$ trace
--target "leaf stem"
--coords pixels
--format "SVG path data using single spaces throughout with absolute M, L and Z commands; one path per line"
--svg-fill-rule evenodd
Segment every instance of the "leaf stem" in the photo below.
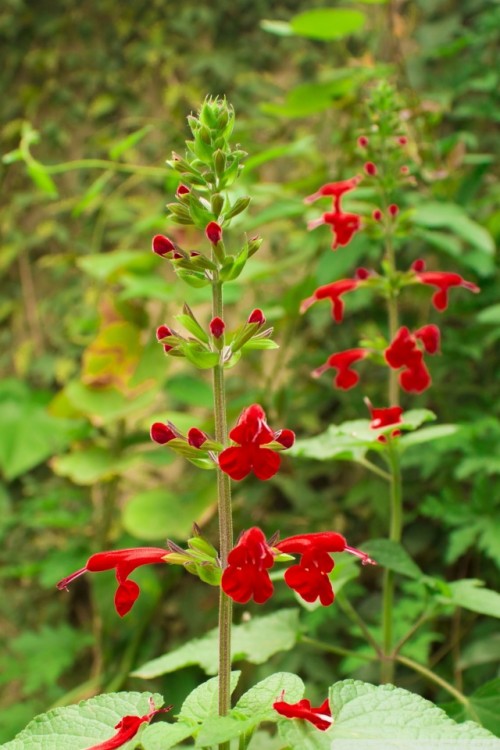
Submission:
M 357 460 L 358 463 L 363 466 L 370 471 L 374 473 L 382 478 L 386 481 L 390 482 L 392 481 L 392 477 L 390 473 L 385 471 L 369 460 L 363 457 Z
M 357 652 L 328 644 L 316 639 L 301 635 L 299 638 L 299 642 L 305 643 L 321 650 L 341 656 L 356 658 L 368 662 L 374 661 L 377 657 L 373 655 L 362 654 Z
M 336 600 L 340 607 L 344 612 L 361 630 L 367 642 L 371 645 L 375 652 L 380 657 L 381 655 L 381 650 L 379 645 L 369 630 L 361 617 L 347 599 L 340 595 L 336 599 Z

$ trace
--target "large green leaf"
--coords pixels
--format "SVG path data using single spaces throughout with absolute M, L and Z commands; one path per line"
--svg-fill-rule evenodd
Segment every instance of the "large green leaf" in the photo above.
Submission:
M 74 408 L 88 416 L 93 424 L 98 425 L 108 424 L 125 417 L 148 406 L 155 400 L 159 385 L 155 385 L 140 393 L 136 396 L 125 395 L 114 388 L 91 388 L 78 381 L 73 381 L 65 388 L 65 393 Z
M 401 544 L 388 539 L 377 539 L 371 540 L 363 544 L 363 551 L 367 552 L 378 564 L 402 575 L 419 580 L 425 576 Z
M 345 680 L 332 686 L 330 693 L 330 707 L 335 721 L 329 733 L 334 750 L 353 750 L 358 747 L 373 750 L 417 750 L 425 745 L 426 750 L 444 750 L 452 745 L 455 750 L 500 750 L 500 741 L 484 728 L 473 722 L 457 723 L 448 717 L 445 712 L 427 700 L 406 690 L 389 685 L 375 686 L 355 680 Z
M 126 503 L 122 512 L 122 522 L 124 529 L 138 539 L 149 541 L 159 540 L 168 537 L 178 539 L 184 539 L 189 535 L 193 522 L 197 521 L 210 504 L 214 502 L 212 489 L 208 488 L 204 491 L 199 490 L 186 494 L 174 493 L 165 488 L 161 487 L 142 492 L 134 496 Z
M 116 733 L 115 726 L 125 715 L 145 715 L 150 711 L 149 698 L 153 699 L 156 708 L 163 706 L 163 698 L 158 694 L 131 692 L 123 692 L 97 696 L 77 705 L 54 709 L 33 719 L 23 731 L 12 741 L 2 746 L 2 750 L 84 750 L 90 746 L 107 740 Z M 132 740 L 121 746 L 121 750 L 133 750 L 138 740 Z
M 218 711 L 218 701 L 219 695 L 218 691 L 219 677 L 214 677 L 203 683 L 194 689 L 185 700 L 178 715 L 180 720 L 186 722 L 190 721 L 201 722 L 212 716 L 216 716 Z M 241 673 L 240 671 L 232 671 L 230 681 L 230 691 L 232 695 L 238 683 Z
M 139 455 L 125 455 L 117 456 L 110 450 L 102 447 L 94 446 L 87 449 L 56 457 L 51 462 L 51 467 L 57 475 L 70 478 L 77 485 L 91 485 L 97 482 L 111 479 L 129 468 L 141 458 Z
M 140 737 L 141 745 L 141 750 L 168 750 L 178 747 L 180 742 L 192 735 L 195 730 L 192 724 L 186 724 L 182 722 L 169 723 L 165 722 L 159 722 L 146 727 Z
M 275 613 L 261 617 L 257 617 L 240 625 L 234 626 L 232 632 L 232 661 L 246 660 L 254 664 L 265 663 L 273 653 L 290 650 L 297 643 L 299 627 L 297 609 L 284 609 Z M 168 653 L 143 665 L 133 672 L 134 676 L 147 679 L 175 671 L 189 665 L 197 664 L 208 674 L 216 674 L 218 667 L 218 631 L 214 629 L 201 638 L 195 639 Z
M 443 706 L 447 713 L 457 720 L 463 721 L 471 717 L 471 713 L 478 718 L 483 726 L 496 735 L 500 737 L 500 678 L 496 678 L 483 685 L 475 691 L 472 695 L 468 697 L 469 707 L 464 707 L 464 705 L 459 703 L 447 704 Z
M 452 233 L 482 252 L 493 255 L 495 251 L 495 244 L 493 238 L 486 229 L 476 222 L 470 219 L 462 207 L 452 203 L 427 202 L 419 205 L 412 216 L 415 224 L 429 228 L 448 228 Z
M 327 40 L 340 38 L 351 34 L 361 29 L 364 25 L 366 21 L 366 17 L 361 11 L 329 8 L 322 9 L 320 8 L 306 11 L 295 16 L 291 19 L 290 23 L 292 31 L 297 35 L 322 40 Z
M 464 579 L 447 584 L 448 592 L 443 596 L 443 601 L 478 613 L 500 618 L 500 594 L 484 587 L 484 583 L 476 579 Z
M 12 480 L 41 463 L 50 456 L 67 447 L 75 437 L 80 436 L 82 432 L 82 422 L 53 417 L 47 410 L 51 395 L 44 392 L 31 390 L 24 383 L 13 380 L 0 381 L 0 468 L 7 480 Z

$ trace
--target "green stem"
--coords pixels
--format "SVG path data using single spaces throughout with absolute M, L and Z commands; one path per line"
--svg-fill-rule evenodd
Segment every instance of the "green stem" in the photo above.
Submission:
M 224 716 L 230 711 L 231 643 L 232 601 L 221 588 L 219 599 L 219 715 Z M 227 564 L 227 557 L 233 545 L 232 511 L 231 504 L 231 485 L 229 476 L 217 468 L 218 511 L 219 525 L 220 559 L 223 570 Z M 222 363 L 214 367 L 213 372 L 215 436 L 216 441 L 226 446 L 228 442 L 228 434 L 225 395 L 224 368 Z M 212 285 L 212 316 L 223 318 L 223 307 L 222 284 L 216 275 Z M 223 743 L 218 747 L 222 750 L 229 750 L 229 743 Z
M 385 471 L 369 460 L 365 458 L 358 459 L 358 463 L 385 480 L 391 483 L 392 478 L 390 473 Z
M 114 162 L 109 160 L 97 159 L 80 159 L 66 162 L 55 165 L 44 165 L 44 170 L 50 174 L 56 174 L 79 169 L 104 169 L 112 171 L 154 176 L 165 176 L 165 169 L 162 167 L 152 167 Z
M 381 650 L 379 645 L 370 632 L 363 620 L 352 606 L 348 600 L 341 595 L 336 598 L 337 603 L 344 612 L 362 631 L 366 641 L 371 645 L 377 655 L 381 656 Z
M 451 684 L 424 666 L 404 656 L 398 655 L 396 661 L 408 667 L 441 687 L 451 695 L 460 703 L 464 706 L 472 718 L 479 723 L 481 723 L 479 718 L 470 703 L 468 698 Z
M 384 658 L 381 665 L 381 678 L 383 682 L 392 682 L 394 678 L 394 661 L 392 657 L 393 629 L 394 578 L 394 572 L 386 569 L 384 573 L 383 586 L 383 618 L 382 625 Z M 395 447 L 393 440 L 389 439 L 388 443 L 389 461 L 391 469 L 390 508 L 390 527 L 389 540 L 400 543 L 402 532 L 402 494 L 401 471 L 398 451 Z
M 364 654 L 328 644 L 310 637 L 301 635 L 299 639 L 299 642 L 308 644 L 323 651 L 341 656 L 356 658 L 368 662 L 373 662 L 376 656 Z

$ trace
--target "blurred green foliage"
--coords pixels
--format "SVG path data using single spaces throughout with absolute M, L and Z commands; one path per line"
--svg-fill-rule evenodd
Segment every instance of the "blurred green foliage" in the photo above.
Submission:
M 0 337 L 0 525 L 3 596 L 0 601 L 3 742 L 39 711 L 111 689 L 155 689 L 178 702 L 200 680 L 196 666 L 144 683 L 129 672 L 216 625 L 216 593 L 172 569 L 138 571 L 142 594 L 132 613 L 119 625 L 109 605 L 110 582 L 105 575 L 78 582 L 67 596 L 56 591 L 53 584 L 99 549 L 184 539 L 194 520 L 215 540 L 213 476 L 192 470 L 149 443 L 150 421 L 171 419 L 181 428 L 211 429 L 209 379 L 165 358 L 154 337 L 155 328 L 178 313 L 185 298 L 208 324 L 208 292 L 182 286 L 149 249 L 152 234 L 165 231 L 164 205 L 176 190 L 177 177 L 163 166 L 171 150 L 183 150 L 185 116 L 209 93 L 227 95 L 237 109 L 237 138 L 249 156 L 243 179 L 253 207 L 234 230 L 263 234 L 265 247 L 228 290 L 228 315 L 235 328 L 255 305 L 263 308 L 281 346 L 279 352 L 252 353 L 229 381 L 231 419 L 251 401 L 261 401 L 273 417 L 305 438 L 324 432 L 332 423 L 364 417 L 360 391 L 338 394 L 326 379 L 312 382 L 308 374 L 336 348 L 349 348 L 355 335 L 369 336 L 385 318 L 366 294 L 350 302 L 343 326 L 333 329 L 328 310 L 318 307 L 302 320 L 298 305 L 315 287 L 368 265 L 380 252 L 371 238 L 360 232 L 346 251 L 330 252 L 327 229 L 307 234 L 302 198 L 323 182 L 359 171 L 356 138 L 366 127 L 365 105 L 372 82 L 388 76 L 399 88 L 419 189 L 406 196 L 414 225 L 411 243 L 400 252 L 409 265 L 418 256 L 478 281 L 482 295 L 456 295 L 446 315 L 444 355 L 433 363 L 433 389 L 404 406 L 432 408 L 441 423 L 459 424 L 461 430 L 405 454 L 406 510 L 405 546 L 427 576 L 484 580 L 493 589 L 500 565 L 499 505 L 493 482 L 500 471 L 497 343 L 500 327 L 494 247 L 500 234 L 499 188 L 494 175 L 495 125 L 500 117 L 500 72 L 494 63 L 500 27 L 500 8 L 494 0 L 427 0 L 420 2 L 351 2 L 344 10 L 321 1 L 224 0 L 216 3 L 105 0 L 92 7 L 66 0 L 55 3 L 5 0 L 0 11 L 0 38 L 5 49 L 2 68 L 1 166 Z M 270 483 L 238 485 L 235 499 L 240 529 L 253 524 L 294 533 L 333 526 L 356 543 L 386 536 L 387 501 L 382 483 L 356 464 L 292 460 Z M 497 677 L 500 654 L 496 621 L 455 607 L 450 593 L 448 615 L 429 620 L 408 647 L 408 656 L 427 663 L 470 695 L 492 697 L 484 683 Z M 278 668 L 298 672 L 310 683 L 312 702 L 334 675 L 377 680 L 374 664 L 322 653 L 305 643 L 245 672 L 248 681 Z M 309 608 L 300 615 L 304 633 L 366 654 L 357 629 L 342 614 L 343 594 L 335 611 Z M 346 574 L 349 599 L 375 633 L 381 596 L 377 575 L 371 571 L 360 582 Z M 398 619 L 402 633 L 426 610 L 429 593 L 423 581 L 402 577 Z M 399 684 L 442 702 L 449 696 L 402 669 Z M 405 304 L 408 321 L 428 321 L 428 294 Z M 383 382 L 373 377 L 363 390 L 375 403 L 383 397 Z M 264 613 L 294 603 L 282 589 Z M 176 241 L 198 242 L 191 230 L 175 229 Z M 359 191 L 360 210 L 371 207 L 372 196 Z

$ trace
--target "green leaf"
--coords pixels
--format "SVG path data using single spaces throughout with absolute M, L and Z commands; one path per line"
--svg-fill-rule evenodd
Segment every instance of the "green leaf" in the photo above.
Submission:
M 484 324 L 491 324 L 500 325 L 500 303 L 495 304 L 484 308 L 477 316 L 477 321 Z
M 251 339 L 242 346 L 242 351 L 251 350 L 269 350 L 278 349 L 279 345 L 271 339 L 263 338 L 255 338 Z
M 202 722 L 207 718 L 217 715 L 218 709 L 218 689 L 219 677 L 214 677 L 200 685 L 193 690 L 185 700 L 178 715 L 180 720 L 186 722 L 192 721 L 197 722 Z M 231 695 L 237 686 L 242 671 L 231 671 L 230 688 Z
M 402 545 L 394 541 L 386 539 L 376 539 L 366 542 L 363 546 L 363 551 L 365 551 L 380 565 L 402 575 L 419 580 L 423 578 L 424 574 L 412 559 Z
M 401 448 L 405 449 L 410 446 L 430 442 L 454 435 L 462 429 L 460 425 L 445 424 L 443 425 L 439 425 L 427 427 L 410 434 L 402 436 L 400 443 Z
M 494 591 L 484 588 L 484 582 L 476 579 L 463 579 L 448 584 L 450 594 L 441 598 L 447 603 L 455 605 L 478 613 L 500 618 L 500 594 Z
M 153 126 L 149 124 L 134 132 L 117 142 L 109 151 L 109 155 L 112 160 L 117 160 L 127 151 L 136 145 L 151 131 Z
M 189 332 L 202 341 L 208 344 L 209 338 L 206 332 L 190 315 L 184 314 L 175 315 L 175 319 L 181 323 Z
M 249 717 L 260 717 L 257 721 L 271 721 L 277 717 L 272 705 L 283 692 L 287 702 L 294 703 L 302 699 L 304 692 L 304 685 L 301 679 L 294 674 L 283 672 L 278 672 L 261 681 L 241 696 L 234 709 L 243 713 Z
M 92 388 L 74 380 L 66 387 L 65 392 L 68 399 L 77 410 L 87 415 L 94 425 L 98 426 L 108 424 L 127 416 L 137 411 L 141 411 L 155 400 L 159 386 L 152 387 L 135 397 L 127 396 L 113 388 Z
M 498 736 L 500 736 L 500 677 L 486 683 L 476 690 L 472 695 L 468 697 L 469 708 L 457 703 L 443 705 L 443 707 L 455 720 L 462 721 L 471 718 L 471 714 L 477 717 L 480 721 L 482 726 Z
M 288 91 L 283 104 L 271 102 L 262 104 L 261 109 L 265 112 L 276 115 L 290 118 L 303 117 L 322 112 L 331 107 L 334 100 L 352 92 L 362 80 L 357 71 L 339 71 L 335 80 L 316 83 L 307 83 L 301 84 Z
M 83 421 L 54 418 L 47 409 L 50 399 L 50 394 L 40 391 L 30 390 L 23 382 L 12 380 L 0 381 L 0 468 L 8 482 L 16 478 L 44 461 L 50 456 L 66 448 L 74 438 L 79 436 L 84 428 Z
M 451 203 L 428 202 L 418 205 L 412 217 L 415 224 L 429 228 L 446 228 L 477 249 L 489 255 L 493 255 L 495 251 L 495 243 L 489 232 L 482 226 L 469 218 L 461 206 Z
M 30 161 L 27 165 L 27 170 L 29 175 L 37 187 L 45 194 L 52 198 L 58 198 L 58 191 L 56 186 L 43 164 L 36 161 Z
M 179 373 L 168 379 L 165 388 L 166 392 L 170 398 L 182 404 L 207 408 L 211 408 L 213 401 L 212 389 L 208 382 L 200 376 L 196 377 L 187 373 Z
M 169 750 L 177 746 L 181 742 L 192 735 L 194 730 L 192 725 L 185 724 L 181 722 L 172 723 L 162 722 L 158 722 L 145 728 L 140 738 L 141 746 L 142 750 Z
M 284 21 L 271 20 L 267 19 L 263 19 L 260 23 L 260 27 L 264 30 L 270 33 L 280 36 L 290 36 L 294 33 L 289 23 Z
M 335 721 L 329 733 L 332 748 L 336 750 L 350 750 L 360 747 L 376 750 L 417 750 L 425 744 L 426 750 L 446 750 L 452 741 L 454 749 L 499 750 L 500 741 L 485 729 L 473 722 L 458 724 L 448 717 L 445 712 L 427 700 L 406 690 L 389 685 L 375 686 L 355 680 L 345 680 L 332 686 L 330 693 L 330 705 Z
M 78 267 L 91 277 L 100 281 L 109 281 L 118 279 L 124 274 L 128 272 L 135 274 L 144 274 L 157 268 L 159 264 L 158 258 L 154 254 L 141 251 L 125 250 L 111 252 L 87 255 L 81 258 L 76 261 Z M 161 282 L 164 286 L 164 281 L 160 279 Z M 172 289 L 172 285 L 167 288 Z
M 125 471 L 140 459 L 140 455 L 127 455 L 117 456 L 110 450 L 96 446 L 85 450 L 76 451 L 66 455 L 54 457 L 51 462 L 52 468 L 57 475 L 70 478 L 75 483 L 79 485 L 91 485 L 99 481 L 109 480 Z
M 122 512 L 122 522 L 124 529 L 136 538 L 147 541 L 153 541 L 168 537 L 179 539 L 185 539 L 190 533 L 193 522 L 200 518 L 213 501 L 213 493 L 209 490 L 186 494 L 180 493 L 174 493 L 163 487 L 141 492 L 134 496 L 126 503 Z
M 201 369 L 209 369 L 219 364 L 220 356 L 219 352 L 212 352 L 202 348 L 201 344 L 188 342 L 182 342 L 179 346 L 179 348 L 185 355 L 188 360 L 197 367 Z
M 278 726 L 279 734 L 286 743 L 290 750 L 332 750 L 332 730 L 323 731 L 319 730 L 311 724 L 301 720 L 287 719 L 279 721 Z M 334 749 L 337 750 L 336 744 Z
M 2 746 L 2 750 L 73 750 L 84 750 L 91 745 L 103 742 L 116 734 L 115 725 L 126 715 L 142 716 L 150 712 L 149 699 L 153 698 L 156 709 L 163 705 L 163 698 L 158 694 L 131 692 L 122 692 L 97 696 L 73 706 L 55 709 L 36 717 L 14 740 Z M 133 750 L 137 743 L 137 739 L 123 745 L 123 750 Z
M 290 24 L 293 32 L 297 35 L 320 40 L 327 40 L 340 38 L 351 34 L 361 29 L 364 25 L 366 21 L 366 17 L 362 12 L 353 10 L 335 9 L 328 8 L 326 9 L 315 9 L 303 12 L 291 18 Z
M 232 632 L 232 661 L 246 660 L 254 664 L 265 663 L 273 653 L 291 650 L 297 641 L 299 626 L 297 609 L 284 609 L 270 615 L 255 618 L 242 624 L 234 626 Z M 218 631 L 214 629 L 201 638 L 195 639 L 180 647 L 143 665 L 133 672 L 133 676 L 146 679 L 175 671 L 189 665 L 197 664 L 208 674 L 216 674 L 218 667 L 217 645 L 218 641 Z

